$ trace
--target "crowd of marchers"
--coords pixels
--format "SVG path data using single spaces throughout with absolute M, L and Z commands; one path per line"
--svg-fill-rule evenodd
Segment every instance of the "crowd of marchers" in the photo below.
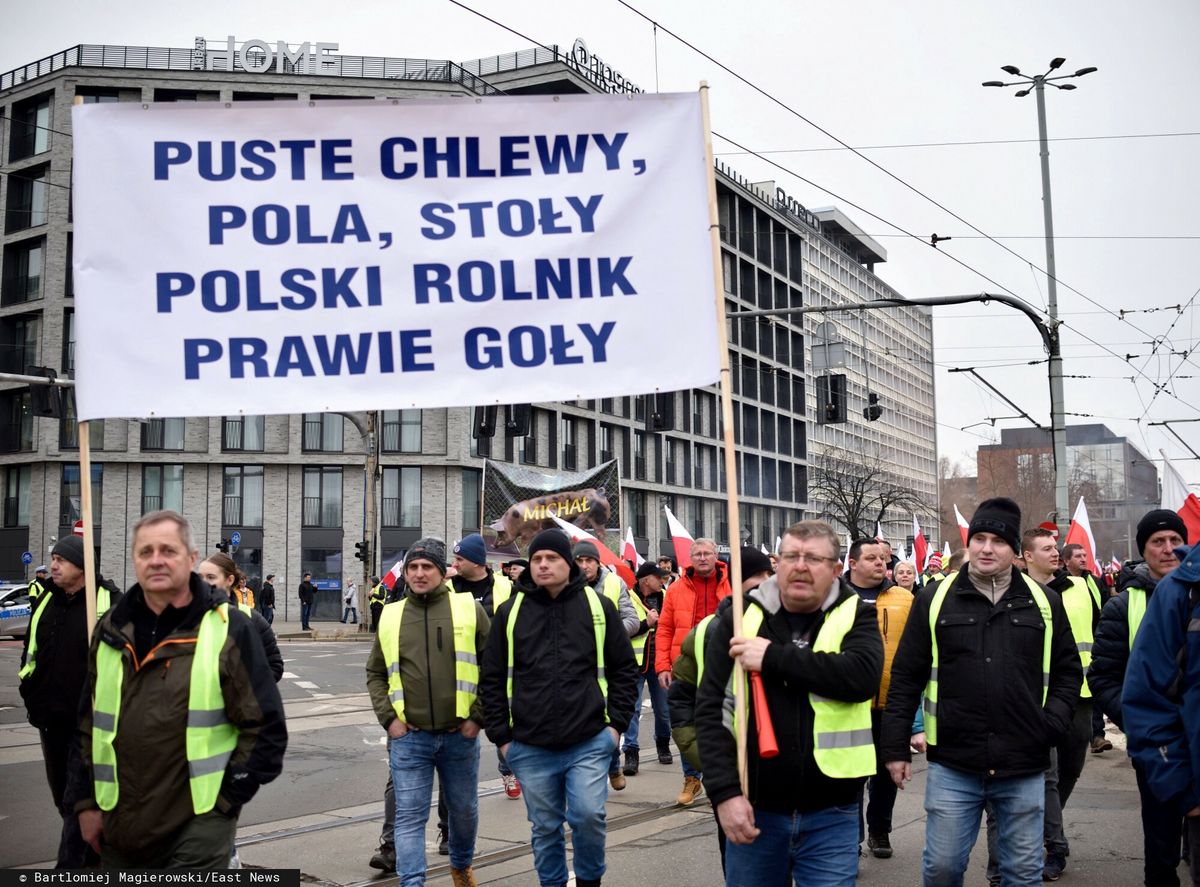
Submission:
M 632 586 L 603 564 L 598 546 L 546 529 L 533 538 L 526 560 L 494 571 L 477 533 L 452 546 L 428 536 L 408 549 L 394 590 L 373 581 L 367 689 L 389 747 L 384 832 L 371 864 L 409 885 L 425 883 L 425 834 L 437 775 L 439 844 L 457 885 L 474 884 L 481 731 L 495 744 L 506 796 L 525 803 L 537 881 L 546 887 L 599 885 L 605 873 L 606 798 L 639 772 L 641 691 L 649 695 L 657 760 L 673 765 L 673 738 L 684 781 L 675 803 L 688 807 L 704 793 L 713 806 L 726 885 L 852 885 L 863 854 L 891 858 L 892 806 L 910 780 L 913 754 L 927 754 L 923 880 L 926 885 L 960 885 L 983 818 L 987 823 L 990 884 L 1031 885 L 1062 878 L 1070 853 L 1062 819 L 1088 755 L 1109 750 L 1104 718 L 1126 733 L 1141 798 L 1146 885 L 1177 885 L 1180 856 L 1200 880 L 1200 553 L 1175 512 L 1152 510 L 1137 524 L 1138 559 L 1125 564 L 1113 586 L 1087 572 L 1087 555 L 1041 528 L 1023 529 L 1017 504 L 999 497 L 980 503 L 969 524 L 965 548 L 918 571 L 878 539 L 856 539 L 844 553 L 835 530 L 820 520 L 788 527 L 774 556 L 742 549 L 742 633 L 735 633 L 729 570 L 711 539 L 696 539 L 682 573 L 669 558 L 638 567 Z M 288 737 L 277 689 L 282 663 L 268 622 L 247 604 L 237 567 L 224 554 L 199 562 L 185 517 L 156 511 L 134 525 L 131 553 L 138 583 L 122 596 L 100 577 L 93 640 L 86 646 L 82 543 L 75 537 L 58 543 L 37 598 L 22 660 L 21 692 L 43 745 L 48 781 L 63 821 L 59 866 L 214 869 L 238 864 L 233 837 L 241 807 L 280 771 Z M 738 778 L 738 696 L 744 694 L 748 775 Z M 565 825 L 571 826 L 572 870 L 568 868 Z

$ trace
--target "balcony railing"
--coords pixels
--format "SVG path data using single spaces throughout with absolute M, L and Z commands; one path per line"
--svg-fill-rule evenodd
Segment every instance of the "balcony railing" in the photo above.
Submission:
M 222 519 L 222 526 L 242 526 L 242 497 L 238 496 L 223 496 Z
M 243 421 L 239 418 L 226 418 L 223 423 L 223 449 L 228 450 L 242 450 L 244 446 L 243 440 L 244 436 Z
M 153 511 L 157 511 L 162 509 L 162 496 L 143 495 L 142 500 L 142 513 L 146 514 Z

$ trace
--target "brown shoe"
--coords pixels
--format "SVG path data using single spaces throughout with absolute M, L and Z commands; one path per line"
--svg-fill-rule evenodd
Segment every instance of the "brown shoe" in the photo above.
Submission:
M 621 770 L 617 770 L 610 772 L 609 777 L 610 784 L 613 790 L 618 791 L 624 790 L 626 786 L 626 779 Z
M 703 788 L 700 778 L 693 776 L 686 776 L 683 787 L 676 799 L 677 803 L 682 806 L 690 806 L 699 795 L 703 793 Z
M 452 884 L 456 887 L 478 887 L 472 867 L 469 866 L 464 869 L 451 869 Z

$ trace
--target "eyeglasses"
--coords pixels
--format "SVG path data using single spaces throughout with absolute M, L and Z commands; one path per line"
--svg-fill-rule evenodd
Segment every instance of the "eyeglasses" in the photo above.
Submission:
M 810 566 L 818 566 L 824 563 L 837 563 L 839 558 L 823 556 L 800 552 L 786 552 L 778 555 L 779 559 L 790 566 L 791 565 L 802 564 Z

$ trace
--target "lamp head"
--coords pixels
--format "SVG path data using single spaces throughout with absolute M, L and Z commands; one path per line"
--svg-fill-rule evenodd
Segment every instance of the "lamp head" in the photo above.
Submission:
M 1058 57 L 1050 60 L 1049 66 L 1051 70 L 1055 70 L 1061 67 L 1065 62 L 1065 58 Z
M 1020 75 L 1020 70 L 1015 66 L 1011 65 L 1001 66 L 1001 70 L 1011 75 Z

